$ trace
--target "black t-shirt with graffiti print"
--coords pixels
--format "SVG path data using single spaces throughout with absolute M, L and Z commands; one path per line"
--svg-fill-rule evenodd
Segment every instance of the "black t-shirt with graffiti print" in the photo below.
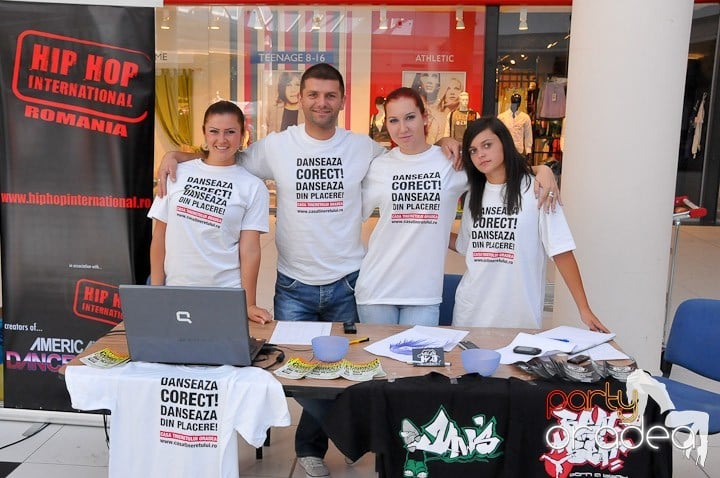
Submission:
M 506 476 L 542 478 L 577 478 L 582 477 L 605 478 L 661 478 L 672 476 L 672 454 L 670 441 L 654 440 L 659 449 L 655 452 L 645 443 L 640 443 L 643 433 L 654 426 L 662 426 L 663 422 L 656 404 L 649 399 L 641 425 L 635 421 L 637 414 L 632 397 L 628 399 L 624 383 L 612 379 L 591 384 L 571 383 L 555 380 L 529 382 L 510 378 L 510 393 L 511 417 L 506 446 Z M 510 459 L 520 455 L 524 459 Z
M 340 395 L 325 421 L 325 429 L 338 448 L 351 459 L 357 459 L 370 450 L 377 453 L 380 475 L 388 477 L 417 477 L 438 478 L 442 477 L 501 476 L 506 457 L 504 452 L 506 435 L 509 423 L 509 382 L 503 379 L 482 377 L 478 375 L 465 375 L 452 384 L 446 376 L 434 372 L 425 376 L 399 379 L 393 382 L 381 381 L 364 382 L 350 387 Z

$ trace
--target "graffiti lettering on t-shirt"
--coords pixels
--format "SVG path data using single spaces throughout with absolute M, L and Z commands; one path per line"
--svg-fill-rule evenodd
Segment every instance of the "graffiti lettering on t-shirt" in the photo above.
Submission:
M 440 175 L 438 171 L 424 173 L 392 175 L 391 190 L 392 209 L 391 222 L 396 223 L 436 224 L 439 218 L 440 204 L 440 194 L 442 187 Z
M 574 467 L 588 464 L 598 469 L 616 473 L 624 468 L 626 456 L 636 447 L 631 437 L 625 441 L 619 440 L 613 445 L 612 441 L 617 437 L 623 435 L 626 426 L 617 411 L 608 412 L 596 405 L 589 409 L 578 412 L 565 409 L 557 409 L 552 412 L 559 425 L 550 429 L 546 438 L 552 450 L 540 456 L 540 460 L 545 462 L 545 470 L 550 477 L 559 478 L 567 478 Z
M 296 158 L 296 208 L 299 213 L 326 213 L 342 211 L 344 204 L 344 171 L 341 157 L 312 157 L 308 158 Z
M 431 421 L 420 427 L 416 426 L 410 419 L 403 419 L 399 434 L 404 443 L 407 454 L 404 469 L 404 476 L 429 476 L 428 463 L 439 460 L 446 463 L 486 462 L 501 455 L 500 446 L 503 440 L 496 432 L 496 417 L 488 418 L 481 413 L 472 418 L 473 424 L 469 426 L 461 426 L 451 419 L 443 406 L 441 406 Z

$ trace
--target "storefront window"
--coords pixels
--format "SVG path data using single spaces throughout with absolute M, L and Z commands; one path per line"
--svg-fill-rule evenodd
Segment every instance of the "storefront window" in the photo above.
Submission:
M 516 146 L 521 153 L 527 155 L 532 164 L 559 163 L 562 159 L 562 132 L 565 113 L 565 100 L 570 32 L 570 7 L 504 7 L 500 9 L 496 78 L 496 112 L 514 134 Z
M 712 157 L 706 153 L 709 138 L 707 134 L 711 107 L 711 90 L 713 83 L 713 75 L 720 8 L 717 4 L 695 6 L 691 31 L 680 137 L 680 144 L 678 158 L 678 169 L 675 196 L 686 196 L 695 203 L 709 206 L 717 200 L 718 186 L 718 165 L 713 165 Z M 710 216 L 716 216 L 713 210 L 708 210 Z
M 248 116 L 248 142 L 257 141 L 272 132 L 303 121 L 302 112 L 297 106 L 300 74 L 314 63 L 327 62 L 337 67 L 346 79 L 347 105 L 338 120 L 341 127 L 372 135 L 373 122 L 379 112 L 375 101 L 399 86 L 417 86 L 427 99 L 431 120 L 432 143 L 447 132 L 449 113 L 459 106 L 459 93 L 469 92 L 471 108 L 480 112 L 483 88 L 485 9 L 481 7 L 454 8 L 421 6 L 375 7 L 320 6 L 312 7 L 216 6 L 181 6 L 156 9 L 158 97 L 157 157 L 170 149 L 197 148 L 202 140 L 201 129 L 202 114 L 209 103 L 220 98 L 236 101 Z

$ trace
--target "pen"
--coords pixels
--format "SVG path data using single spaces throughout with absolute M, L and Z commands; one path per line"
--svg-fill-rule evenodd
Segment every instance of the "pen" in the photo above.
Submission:
M 431 366 L 452 366 L 452 363 L 450 362 L 446 361 L 442 364 L 434 364 Z M 405 363 L 415 365 L 420 365 L 424 363 L 425 362 L 417 361 L 410 361 Z
M 355 344 L 366 342 L 370 340 L 369 337 L 364 337 L 362 338 L 354 339 L 349 341 L 349 343 L 350 345 Z
M 563 342 L 569 343 L 569 340 L 568 339 L 560 338 L 553 338 L 551 339 Z

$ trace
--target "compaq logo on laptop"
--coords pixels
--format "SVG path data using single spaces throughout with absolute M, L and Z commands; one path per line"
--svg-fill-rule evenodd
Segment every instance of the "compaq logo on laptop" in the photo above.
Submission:
M 177 311 L 176 314 L 176 320 L 179 322 L 185 322 L 189 324 L 192 324 L 190 313 L 186 311 Z

